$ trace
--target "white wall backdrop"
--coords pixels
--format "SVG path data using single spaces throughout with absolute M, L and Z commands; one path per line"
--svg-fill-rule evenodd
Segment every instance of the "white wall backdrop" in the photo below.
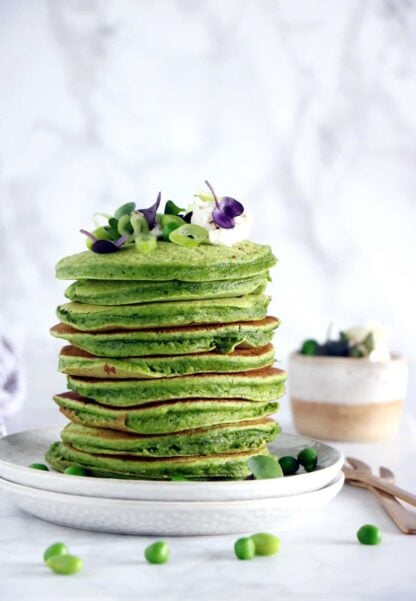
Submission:
M 8 421 L 10 430 L 59 420 L 50 396 L 64 388 L 64 379 L 56 373 L 56 356 L 60 344 L 48 337 L 48 327 L 55 322 L 54 308 L 62 299 L 63 284 L 54 280 L 54 263 L 62 256 L 82 249 L 84 242 L 77 229 L 90 225 L 93 212 L 107 211 L 128 200 L 151 203 L 159 190 L 181 204 L 209 179 L 217 189 L 239 199 L 256 212 L 255 239 L 271 243 L 280 261 L 271 288 L 274 312 L 284 321 L 275 341 L 282 359 L 307 336 L 323 337 L 330 320 L 345 326 L 376 319 L 388 325 L 392 347 L 416 360 L 415 294 L 416 290 L 416 110 L 416 1 L 408 0 L 130 0 L 0 0 L 0 329 L 20 342 L 26 364 L 27 396 L 19 413 Z

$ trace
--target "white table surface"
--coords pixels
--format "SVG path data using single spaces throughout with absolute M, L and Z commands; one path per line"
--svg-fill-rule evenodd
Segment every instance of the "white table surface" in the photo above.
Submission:
M 143 558 L 144 547 L 153 539 L 143 537 L 96 533 L 71 529 L 47 523 L 19 511 L 4 498 L 0 498 L 0 601 L 13 601 L 17 599 L 46 600 L 86 600 L 219 601 L 226 600 L 275 601 L 284 599 L 397 601 L 416 599 L 416 537 L 401 534 L 369 492 L 345 486 L 337 498 L 308 523 L 285 532 L 276 532 L 282 539 L 281 551 L 277 556 L 242 562 L 234 557 L 233 546 L 236 536 L 168 538 L 171 549 L 171 561 L 163 566 L 148 565 Z M 405 419 L 401 431 L 394 442 L 382 445 L 337 444 L 344 453 L 362 458 L 373 466 L 386 465 L 394 470 L 400 485 L 416 490 L 416 429 L 415 420 Z M 56 541 L 64 541 L 72 552 L 84 559 L 85 571 L 73 576 L 57 576 L 43 565 L 42 554 L 47 546 Z M 376 523 L 383 532 L 382 544 L 375 547 L 359 545 L 354 534 L 363 523 Z

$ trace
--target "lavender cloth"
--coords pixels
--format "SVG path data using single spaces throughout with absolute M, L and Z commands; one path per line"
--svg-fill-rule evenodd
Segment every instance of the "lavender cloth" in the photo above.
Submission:
M 0 336 L 0 435 L 5 435 L 4 417 L 15 412 L 19 407 L 23 397 L 22 367 L 20 358 L 12 342 L 6 336 Z

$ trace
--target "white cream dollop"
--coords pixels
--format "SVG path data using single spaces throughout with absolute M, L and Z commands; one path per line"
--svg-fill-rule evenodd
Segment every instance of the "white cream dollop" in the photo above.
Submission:
M 215 203 L 207 200 L 203 200 L 197 197 L 188 209 L 192 212 L 191 223 L 203 227 L 207 230 L 211 244 L 218 245 L 231 246 L 237 242 L 249 239 L 253 220 L 252 214 L 246 209 L 243 214 L 234 219 L 235 227 L 228 229 L 222 228 L 216 224 L 212 216 L 213 209 L 215 208 Z
M 358 326 L 353 327 L 345 331 L 345 335 L 347 336 L 350 346 L 356 346 L 367 356 L 370 361 L 388 361 L 392 358 L 388 346 L 386 333 L 383 327 L 379 324 L 375 323 L 370 323 L 366 327 Z M 373 348 L 368 354 L 363 343 L 366 338 L 366 337 L 371 334 L 373 339 Z

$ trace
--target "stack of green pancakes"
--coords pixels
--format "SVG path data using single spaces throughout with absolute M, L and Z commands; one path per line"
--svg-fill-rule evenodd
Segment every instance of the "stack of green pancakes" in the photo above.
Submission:
M 60 322 L 51 329 L 53 335 L 68 342 L 59 355 L 59 370 L 67 376 L 68 391 L 53 397 L 61 411 L 70 421 L 61 434 L 61 441 L 52 444 L 46 457 L 51 466 L 60 471 L 72 465 L 81 466 L 94 476 L 140 479 L 244 479 L 251 475 L 247 460 L 252 456 L 268 454 L 266 445 L 278 435 L 280 428 L 270 416 L 278 410 L 278 399 L 284 392 L 285 372 L 273 367 L 275 355 L 271 341 L 279 320 L 266 314 L 270 299 L 264 292 L 275 260 L 269 247 L 245 240 L 230 247 L 209 245 L 186 247 L 160 241 L 151 253 L 139 253 L 133 244 L 108 255 L 88 251 L 64 258 L 57 264 L 57 278 L 74 280 L 65 293 L 68 301 L 56 309 Z

